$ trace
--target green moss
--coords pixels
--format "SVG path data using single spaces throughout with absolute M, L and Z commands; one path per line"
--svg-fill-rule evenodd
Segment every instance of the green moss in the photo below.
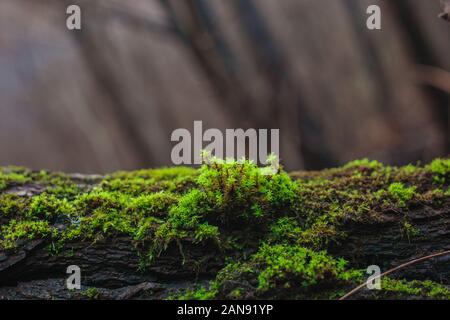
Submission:
M 151 194 L 147 195 L 143 195 L 130 199 L 125 209 L 130 213 L 136 214 L 140 216 L 145 216 L 156 215 L 161 216 L 166 215 L 170 207 L 178 202 L 178 196 L 170 192 L 158 192 Z
M 47 219 L 52 220 L 58 215 L 65 215 L 69 216 L 74 214 L 75 208 L 66 198 L 62 199 L 58 199 L 55 195 L 43 193 L 39 195 L 32 198 L 27 215 L 29 217 L 35 217 L 43 219 Z
M 0 191 L 17 185 L 23 185 L 31 180 L 29 175 L 29 171 L 24 168 L 18 167 L 5 167 L 0 169 Z
M 405 207 L 410 200 L 416 195 L 416 188 L 415 186 L 409 187 L 405 187 L 403 183 L 397 182 L 391 184 L 388 189 L 389 192 L 394 198 L 397 202 L 400 207 Z
M 81 192 L 80 188 L 74 183 L 70 181 L 58 181 L 60 182 L 55 184 L 51 184 L 46 188 L 45 193 L 50 194 L 54 195 L 59 198 L 73 198 Z
M 401 173 L 403 173 L 407 175 L 412 175 L 417 172 L 420 168 L 411 164 L 410 164 L 401 168 Z
M 102 189 L 110 191 L 116 191 L 136 196 L 147 193 L 151 193 L 161 191 L 179 192 L 184 190 L 193 184 L 197 171 L 191 168 L 185 167 L 175 167 L 173 168 L 166 168 L 145 170 L 141 170 L 130 172 L 125 172 L 123 171 L 112 174 L 106 177 L 101 184 Z
M 299 225 L 295 218 L 291 217 L 282 217 L 275 222 L 271 227 L 271 237 L 273 242 L 285 242 L 294 241 L 300 238 L 301 234 L 302 234 L 303 230 Z
M 95 189 L 89 192 L 80 194 L 72 200 L 65 198 L 60 199 L 53 194 L 43 193 L 26 200 L 14 195 L 2 195 L 0 199 L 0 210 L 5 215 L 12 216 L 16 211 L 21 213 L 16 215 L 18 220 L 13 222 L 12 226 L 25 226 L 43 223 L 48 226 L 58 219 L 60 222 L 69 221 L 64 230 L 56 234 L 46 232 L 38 233 L 31 233 L 28 238 L 34 235 L 41 237 L 51 236 L 62 244 L 66 241 L 77 239 L 99 239 L 120 234 L 128 235 L 137 240 L 144 240 L 152 236 L 151 230 L 156 228 L 156 224 L 163 222 L 156 217 L 166 215 L 171 206 L 177 202 L 178 197 L 168 192 L 161 192 L 135 197 L 125 194 Z M 4 228 L 2 232 L 5 239 L 13 239 L 20 238 L 14 228 Z M 14 241 L 9 241 L 7 247 L 11 250 L 14 246 Z
M 27 211 L 29 203 L 29 199 L 25 197 L 22 197 L 15 194 L 0 194 L 0 217 L 12 217 L 20 214 Z
M 286 173 L 282 172 L 275 175 L 264 175 L 256 165 L 248 161 L 242 162 L 231 161 L 225 162 L 213 162 L 209 165 L 204 165 L 199 171 L 199 175 L 197 182 L 199 190 L 206 194 L 207 200 L 213 209 L 220 212 L 221 216 L 219 217 L 222 221 L 229 222 L 237 219 L 252 220 L 256 217 L 260 217 L 265 214 L 272 213 L 277 209 L 285 207 L 290 208 L 296 197 L 296 190 L 297 186 Z
M 155 169 L 148 169 L 133 171 L 132 172 L 126 171 L 120 171 L 112 174 L 107 177 L 106 180 L 113 179 L 122 179 L 126 180 L 139 178 L 146 179 L 152 179 L 158 181 L 171 180 L 181 178 L 191 177 L 196 175 L 196 170 L 192 168 L 180 166 L 178 167 L 170 167 Z
M 51 227 L 47 221 L 23 221 L 11 220 L 8 224 L 1 227 L 0 232 L 0 247 L 9 250 L 15 248 L 19 240 L 30 240 L 56 237 L 58 232 L 55 228 Z
M 448 183 L 450 180 L 450 159 L 437 159 L 433 161 L 427 166 L 428 171 L 429 169 L 433 175 L 434 182 L 441 184 Z
M 208 288 L 206 288 L 202 286 L 198 287 L 200 288 L 189 289 L 182 291 L 173 293 L 169 298 L 169 299 L 174 300 L 211 300 L 215 298 L 215 291 Z
M 338 280 L 348 280 L 360 274 L 345 270 L 346 263 L 343 259 L 337 260 L 328 255 L 325 251 L 316 252 L 309 249 L 297 246 L 289 246 L 281 245 L 273 246 L 263 245 L 260 249 L 258 253 L 254 255 L 253 261 L 262 269 L 258 277 L 259 283 L 258 290 L 265 291 L 272 288 L 281 287 L 287 288 L 293 285 L 299 286 L 305 288 Z
M 79 218 L 76 224 L 72 226 L 70 233 L 72 239 L 79 234 L 87 238 L 98 238 L 104 236 L 120 234 L 128 235 L 137 240 L 143 240 L 150 236 L 149 232 L 154 229 L 156 224 L 160 221 L 157 217 L 165 215 L 171 206 L 177 202 L 177 196 L 167 192 L 160 192 L 149 195 L 144 195 L 136 197 L 121 193 L 97 190 L 95 190 L 89 193 L 81 195 L 73 201 L 78 210 L 84 214 Z
M 344 166 L 345 169 L 350 168 L 363 168 L 378 169 L 383 167 L 382 163 L 379 162 L 375 160 L 370 160 L 366 158 L 365 159 L 355 160 L 348 163 Z
M 179 241 L 192 236 L 197 241 L 203 241 L 211 239 L 220 244 L 220 231 L 218 226 L 226 227 L 233 224 L 238 230 L 258 223 L 261 228 L 274 218 L 279 210 L 290 210 L 296 197 L 297 186 L 286 173 L 282 172 L 276 175 L 264 175 L 256 165 L 248 161 L 241 162 L 212 160 L 210 163 L 201 167 L 196 182 L 196 187 L 180 197 L 178 204 L 170 208 L 168 219 L 156 232 L 155 247 L 158 252 L 165 248 L 173 241 Z
M 239 298 L 263 298 L 267 297 L 278 298 L 298 298 L 308 292 L 322 291 L 326 295 L 333 291 L 338 286 L 362 280 L 362 272 L 346 269 L 346 262 L 342 259 L 336 259 L 330 256 L 324 251 L 317 252 L 300 246 L 278 245 L 271 246 L 264 243 L 257 252 L 247 262 L 231 262 L 219 272 L 215 280 L 210 284 L 208 288 L 202 287 L 195 291 L 187 291 L 180 297 L 192 299 L 203 298 L 209 299 L 216 298 L 234 299 Z M 308 298 L 313 298 L 312 294 Z
M 419 229 L 413 226 L 410 222 L 406 221 L 404 221 L 403 224 L 403 231 L 409 239 L 419 236 L 421 232 L 420 231 Z
M 390 279 L 391 278 L 386 278 L 382 280 L 382 288 L 383 292 L 392 292 L 398 294 L 402 294 L 406 296 L 427 297 L 433 299 L 441 299 L 450 300 L 450 290 L 446 287 L 437 283 L 433 282 L 429 280 L 423 281 L 419 281 L 415 280 L 411 281 Z
M 81 296 L 91 300 L 97 300 L 101 298 L 101 294 L 100 290 L 94 287 L 92 287 L 80 292 L 80 294 Z

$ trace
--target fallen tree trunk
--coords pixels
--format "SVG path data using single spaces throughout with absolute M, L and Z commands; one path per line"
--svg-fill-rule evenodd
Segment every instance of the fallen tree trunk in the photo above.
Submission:
M 41 235 L 15 238 L 15 247 L 8 247 L 5 242 L 11 229 L 5 228 L 25 213 L 36 209 L 34 199 L 40 195 L 50 196 L 55 177 L 45 182 L 40 181 L 36 174 L 27 171 L 24 176 L 29 177 L 23 182 L 8 181 L 2 193 L 2 201 L 8 198 L 27 202 L 26 212 L 18 212 L 16 207 L 8 211 L 6 204 L 0 205 L 0 231 L 0 292 L 0 299 L 60 299 L 83 298 L 133 299 L 137 298 L 163 299 L 180 289 L 193 288 L 212 280 L 225 265 L 226 258 L 234 257 L 240 261 L 256 252 L 260 241 L 271 243 L 272 238 L 258 235 L 273 230 L 262 223 L 257 230 L 250 226 L 233 228 L 235 222 L 218 224 L 222 238 L 243 238 L 239 250 L 210 239 L 199 241 L 188 235 L 168 242 L 155 258 L 143 268 L 142 255 L 149 247 L 145 242 L 124 232 L 113 232 L 99 231 L 95 239 L 88 237 L 77 237 L 60 243 L 56 238 Z M 449 195 L 433 183 L 433 174 L 428 168 L 416 168 L 414 173 L 407 173 L 401 168 L 390 169 L 391 175 L 386 185 L 392 186 L 391 181 L 403 181 L 404 188 L 414 185 L 415 193 L 407 200 L 397 197 L 391 187 L 380 193 L 387 181 L 380 182 L 374 173 L 382 169 L 362 165 L 311 173 L 299 172 L 289 175 L 301 186 L 310 186 L 304 190 L 297 190 L 300 197 L 295 199 L 301 207 L 288 219 L 297 219 L 303 233 L 294 234 L 294 241 L 300 241 L 303 246 L 319 250 L 326 249 L 332 256 L 346 259 L 352 268 L 365 270 L 369 265 L 378 265 L 384 271 L 407 261 L 432 253 L 450 249 L 450 206 Z M 408 267 L 402 271 L 400 278 L 410 280 L 431 280 L 447 288 L 450 284 L 450 256 L 445 256 Z M 93 194 L 99 189 L 110 190 L 116 181 L 128 181 L 129 177 L 122 173 L 115 177 L 63 176 L 64 184 L 76 184 L 76 192 L 71 197 L 76 200 L 77 194 Z M 83 290 L 70 290 L 66 289 L 67 269 L 71 265 L 80 266 Z M 180 194 L 185 194 L 196 183 L 197 173 L 193 171 L 179 179 L 173 175 L 169 178 L 181 180 Z M 326 221 L 327 230 L 321 223 L 321 233 L 314 233 L 313 242 L 309 241 L 304 231 L 317 230 L 318 221 L 337 215 L 330 213 L 343 209 L 336 219 Z M 57 215 L 50 219 L 51 226 L 57 230 L 66 230 L 74 223 Z M 156 188 L 152 193 L 157 192 L 165 180 L 155 180 L 150 173 L 145 179 L 153 181 L 147 187 Z M 387 298 L 406 298 L 410 296 L 390 292 Z M 372 293 L 363 292 L 354 298 L 378 297 Z M 84 209 L 94 216 L 93 201 Z M 306 207 L 311 212 L 306 220 L 299 212 L 303 213 Z M 377 190 L 381 201 L 373 202 L 372 196 Z M 285 235 L 283 241 L 290 241 L 292 233 Z M 280 290 L 273 296 L 260 296 L 278 299 Z M 54 206 L 49 205 L 43 212 L 50 212 Z M 243 298 L 259 298 L 252 293 Z M 343 201 L 335 208 L 329 204 Z M 349 289 L 353 284 L 346 283 L 343 287 Z M 3 169 L 4 175 L 11 174 L 7 169 Z M 211 225 L 216 218 L 208 218 Z M 352 210 L 358 214 L 347 215 Z M 313 217 L 325 211 L 325 215 Z M 79 215 L 84 219 L 86 211 Z M 326 196 L 319 195 L 326 190 Z M 320 187 L 315 184 L 322 180 Z M 157 237 L 157 233 L 152 233 L 152 237 Z M 399 204 L 395 201 L 407 201 Z M 59 182 L 62 176 L 57 175 Z M 79 204 L 73 200 L 74 206 Z

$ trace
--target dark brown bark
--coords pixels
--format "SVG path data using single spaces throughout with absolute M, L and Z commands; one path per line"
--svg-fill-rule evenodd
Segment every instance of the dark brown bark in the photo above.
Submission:
M 436 209 L 424 206 L 420 206 L 408 212 L 408 220 L 421 232 L 417 236 L 409 237 L 401 229 L 401 221 L 405 218 L 403 214 L 394 211 L 384 213 L 379 215 L 381 221 L 377 223 L 352 223 L 346 226 L 348 237 L 341 241 L 340 245 L 334 245 L 329 251 L 335 255 L 344 257 L 354 266 L 365 268 L 370 265 L 378 265 L 385 271 L 408 261 L 434 253 L 450 250 L 450 212 L 448 208 Z M 413 279 L 427 279 L 450 284 L 450 255 L 427 261 L 408 268 L 401 272 L 402 277 Z
M 56 255 L 49 252 L 47 242 L 40 240 L 32 241 L 26 244 L 17 252 L 10 254 L 0 251 L 0 299 L 61 298 L 82 297 L 82 293 L 87 288 L 94 287 L 101 292 L 101 298 L 115 299 L 134 298 L 143 295 L 148 298 L 154 299 L 167 297 L 170 290 L 191 286 L 203 279 L 212 279 L 223 264 L 222 258 L 212 246 L 184 244 L 183 257 L 177 245 L 171 246 L 144 272 L 139 271 L 139 258 L 138 253 L 130 239 L 123 237 L 115 237 L 96 242 L 75 242 L 66 244 L 63 250 Z M 66 289 L 67 268 L 70 264 L 80 266 L 82 280 L 82 291 L 72 291 Z

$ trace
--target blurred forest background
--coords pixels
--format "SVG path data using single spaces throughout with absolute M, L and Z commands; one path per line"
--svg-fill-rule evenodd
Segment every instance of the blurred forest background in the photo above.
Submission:
M 171 165 L 171 132 L 178 128 L 192 129 L 194 120 L 203 120 L 203 128 L 279 128 L 281 136 L 281 158 L 287 169 L 315 169 L 342 164 L 355 158 L 368 157 L 392 164 L 426 161 L 437 156 L 445 156 L 450 152 L 449 117 L 450 23 L 436 18 L 441 9 L 437 0 L 95 0 L 0 0 L 0 165 L 15 165 L 87 173 L 101 173 L 115 170 Z M 369 31 L 366 27 L 366 9 L 371 3 L 382 6 L 382 31 Z M 82 31 L 69 31 L 66 27 L 66 9 L 71 3 L 82 7 Z

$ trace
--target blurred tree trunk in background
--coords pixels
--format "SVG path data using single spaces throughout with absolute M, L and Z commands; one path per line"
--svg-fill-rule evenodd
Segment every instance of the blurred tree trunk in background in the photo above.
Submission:
M 110 1 L 4 0 L 0 4 L 0 164 L 14 164 L 86 172 L 97 172 L 163 165 L 170 165 L 170 133 L 179 127 L 192 130 L 193 120 L 203 120 L 204 128 L 279 128 L 281 135 L 281 156 L 288 169 L 304 167 L 317 168 L 339 164 L 355 158 L 368 157 L 395 164 L 426 160 L 448 153 L 448 94 L 431 85 L 417 65 L 429 65 L 445 70 L 450 70 L 449 25 L 436 17 L 440 10 L 438 1 L 406 0 L 229 0 L 150 0 Z M 69 4 L 80 4 L 83 14 L 83 31 L 74 33 L 65 28 L 65 7 Z M 382 31 L 369 31 L 366 27 L 366 9 L 371 4 L 380 4 L 382 8 Z

